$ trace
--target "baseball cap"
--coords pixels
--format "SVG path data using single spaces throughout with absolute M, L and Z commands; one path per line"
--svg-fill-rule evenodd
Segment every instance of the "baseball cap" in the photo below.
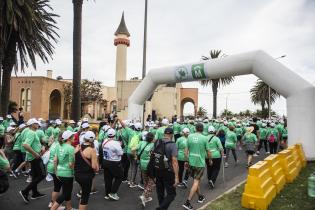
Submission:
M 85 123 L 82 123 L 81 127 L 84 129 L 89 127 L 89 124 L 87 122 L 83 122 Z
M 168 119 L 164 118 L 161 123 L 164 125 L 168 125 L 169 123 Z
M 84 118 L 83 117 L 82 122 L 88 122 L 88 118 Z
M 23 123 L 19 125 L 19 129 L 22 129 L 27 126 Z
M 140 122 L 136 122 L 138 123 L 134 123 L 136 124 L 134 125 L 136 130 L 141 130 L 142 128 L 142 124 Z
M 3 121 L 4 120 L 3 117 L 0 117 L 0 121 Z
M 35 124 L 39 124 L 37 125 L 41 124 L 34 118 L 32 118 L 28 120 L 27 123 L 28 126 Z
M 116 131 L 114 129 L 110 128 L 107 132 L 108 137 L 114 137 L 116 135 Z
M 169 127 L 168 127 L 164 130 L 164 134 L 173 134 L 173 129 Z
M 69 139 L 69 138 L 75 134 L 75 132 L 72 132 L 68 130 L 67 130 L 63 132 L 62 136 L 62 140 L 64 140 L 64 141 Z
M 63 122 L 59 119 L 58 119 L 54 122 L 58 125 L 61 125 L 62 123 Z
M 11 115 L 7 115 L 6 118 L 11 119 L 12 119 L 12 116 Z
M 9 126 L 13 126 L 12 127 L 16 126 L 16 123 L 14 122 L 10 122 Z
M 87 131 L 84 135 L 84 139 L 87 141 L 93 142 L 95 138 L 95 134 L 91 131 Z
M 186 133 L 190 133 L 190 130 L 188 128 L 184 128 L 182 131 L 182 132 L 188 134 Z
M 102 128 L 103 131 L 107 132 L 108 130 L 108 129 L 112 128 L 108 125 L 104 125 Z
M 210 133 L 214 133 L 215 132 L 215 128 L 213 126 L 209 126 L 208 129 L 209 134 Z

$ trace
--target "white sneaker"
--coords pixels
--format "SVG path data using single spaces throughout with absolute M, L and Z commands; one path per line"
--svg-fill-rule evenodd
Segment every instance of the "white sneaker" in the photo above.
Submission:
M 227 168 L 228 167 L 228 163 L 226 161 L 224 167 Z
M 48 173 L 46 177 L 46 181 L 49 182 L 53 181 L 53 177 Z
M 269 155 L 270 153 L 271 152 L 266 152 L 266 155 Z
M 49 202 L 48 208 L 51 208 L 53 204 L 52 202 Z
M 255 153 L 252 155 L 255 157 L 259 156 Z
M 32 177 L 30 176 L 29 175 L 26 181 L 27 183 L 31 183 L 32 181 Z

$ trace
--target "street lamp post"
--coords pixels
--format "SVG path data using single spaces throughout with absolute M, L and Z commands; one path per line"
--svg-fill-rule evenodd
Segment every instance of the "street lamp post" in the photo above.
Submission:
M 143 58 L 142 75 L 142 81 L 145 77 L 146 73 L 146 56 L 147 40 L 147 14 L 148 0 L 145 0 L 145 9 L 144 26 L 144 32 L 143 49 Z M 144 127 L 145 118 L 144 120 L 145 116 L 146 108 L 146 104 L 144 104 L 143 109 L 143 117 L 142 122 Z
M 272 87 L 268 86 L 268 111 L 269 121 L 271 118 L 271 88 Z M 286 55 L 282 55 L 282 56 L 275 58 L 276 60 L 286 57 Z

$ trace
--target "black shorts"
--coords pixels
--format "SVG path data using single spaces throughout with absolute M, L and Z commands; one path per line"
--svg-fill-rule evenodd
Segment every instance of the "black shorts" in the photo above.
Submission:
M 248 155 L 252 155 L 256 152 L 251 150 L 250 150 L 246 150 L 246 154 Z

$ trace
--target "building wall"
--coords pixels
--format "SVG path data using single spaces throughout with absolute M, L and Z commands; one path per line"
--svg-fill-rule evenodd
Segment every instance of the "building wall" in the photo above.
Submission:
M 116 54 L 116 87 L 117 85 L 117 81 L 119 81 L 126 80 L 127 66 L 127 45 L 123 44 L 119 44 L 117 45 Z M 116 37 L 119 38 L 127 39 L 129 38 L 125 35 L 120 34 Z
M 128 99 L 129 97 L 137 87 L 140 84 L 141 80 L 127 80 L 123 81 L 118 81 L 117 86 L 117 99 L 118 107 L 117 111 L 120 111 L 126 109 L 124 108 L 128 106 Z

